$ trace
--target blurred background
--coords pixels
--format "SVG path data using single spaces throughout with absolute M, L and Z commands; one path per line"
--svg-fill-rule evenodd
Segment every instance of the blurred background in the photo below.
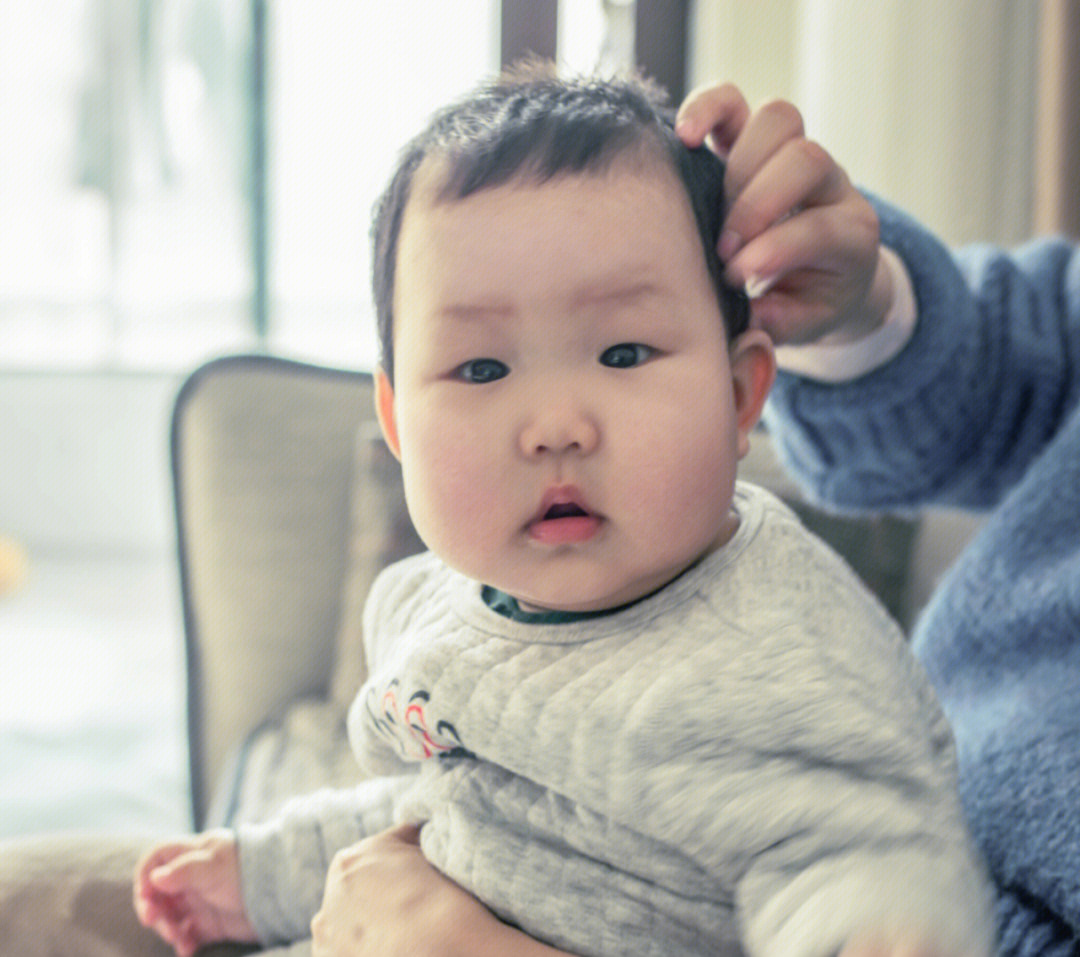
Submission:
M 399 147 L 436 107 L 527 51 L 553 57 L 569 72 L 641 66 L 669 89 L 674 102 L 699 83 L 733 79 L 755 106 L 779 95 L 801 106 L 809 129 L 863 186 L 909 209 L 949 243 L 1017 241 L 1035 233 L 1080 231 L 1078 5 L 1070 0 L 560 0 L 35 0 L 0 0 L 0 568 L 13 580 L 0 597 L 0 837 L 49 830 L 124 828 L 164 832 L 189 826 L 183 655 L 168 456 L 169 412 L 179 384 L 201 361 L 229 352 L 266 352 L 351 368 L 370 368 L 375 352 L 368 287 L 368 218 Z

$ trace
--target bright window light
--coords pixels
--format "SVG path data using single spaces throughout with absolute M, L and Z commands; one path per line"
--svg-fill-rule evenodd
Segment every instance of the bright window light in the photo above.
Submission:
M 0 366 L 185 368 L 214 353 L 255 348 L 252 116 L 252 0 L 0 0 L 0 218 Z M 264 57 L 268 143 L 269 348 L 338 363 L 363 366 L 373 356 L 367 251 L 369 214 L 398 148 L 435 107 L 497 68 L 498 0 L 396 0 L 391 4 L 266 0 L 268 31 Z

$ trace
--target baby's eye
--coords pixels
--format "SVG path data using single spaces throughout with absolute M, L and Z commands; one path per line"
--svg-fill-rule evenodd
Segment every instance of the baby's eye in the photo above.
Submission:
M 651 347 L 640 343 L 622 343 L 607 348 L 601 355 L 599 360 L 603 365 L 614 368 L 630 368 L 645 362 L 655 354 L 655 350 Z
M 504 377 L 509 373 L 509 368 L 503 363 L 497 360 L 486 358 L 482 358 L 465 362 L 455 370 L 457 377 L 466 382 L 473 384 L 483 384 L 495 381 Z

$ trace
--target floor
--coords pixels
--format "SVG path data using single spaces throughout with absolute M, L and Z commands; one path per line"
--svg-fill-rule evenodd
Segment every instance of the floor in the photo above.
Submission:
M 189 829 L 185 746 L 182 634 L 175 566 L 170 555 L 119 558 L 53 558 L 34 560 L 29 578 L 18 591 L 0 600 L 0 837 L 70 830 L 169 832 Z

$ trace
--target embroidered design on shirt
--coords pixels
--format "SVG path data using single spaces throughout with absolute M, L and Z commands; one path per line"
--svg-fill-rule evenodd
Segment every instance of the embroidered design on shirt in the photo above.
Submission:
M 425 690 L 417 690 L 409 696 L 402 712 L 399 699 L 399 680 L 394 678 L 380 695 L 376 688 L 370 688 L 365 697 L 365 707 L 372 724 L 383 737 L 392 743 L 401 757 L 407 760 L 419 761 L 433 757 L 474 757 L 463 745 L 453 724 L 445 720 L 437 720 L 431 729 L 425 710 L 430 700 L 430 694 Z

